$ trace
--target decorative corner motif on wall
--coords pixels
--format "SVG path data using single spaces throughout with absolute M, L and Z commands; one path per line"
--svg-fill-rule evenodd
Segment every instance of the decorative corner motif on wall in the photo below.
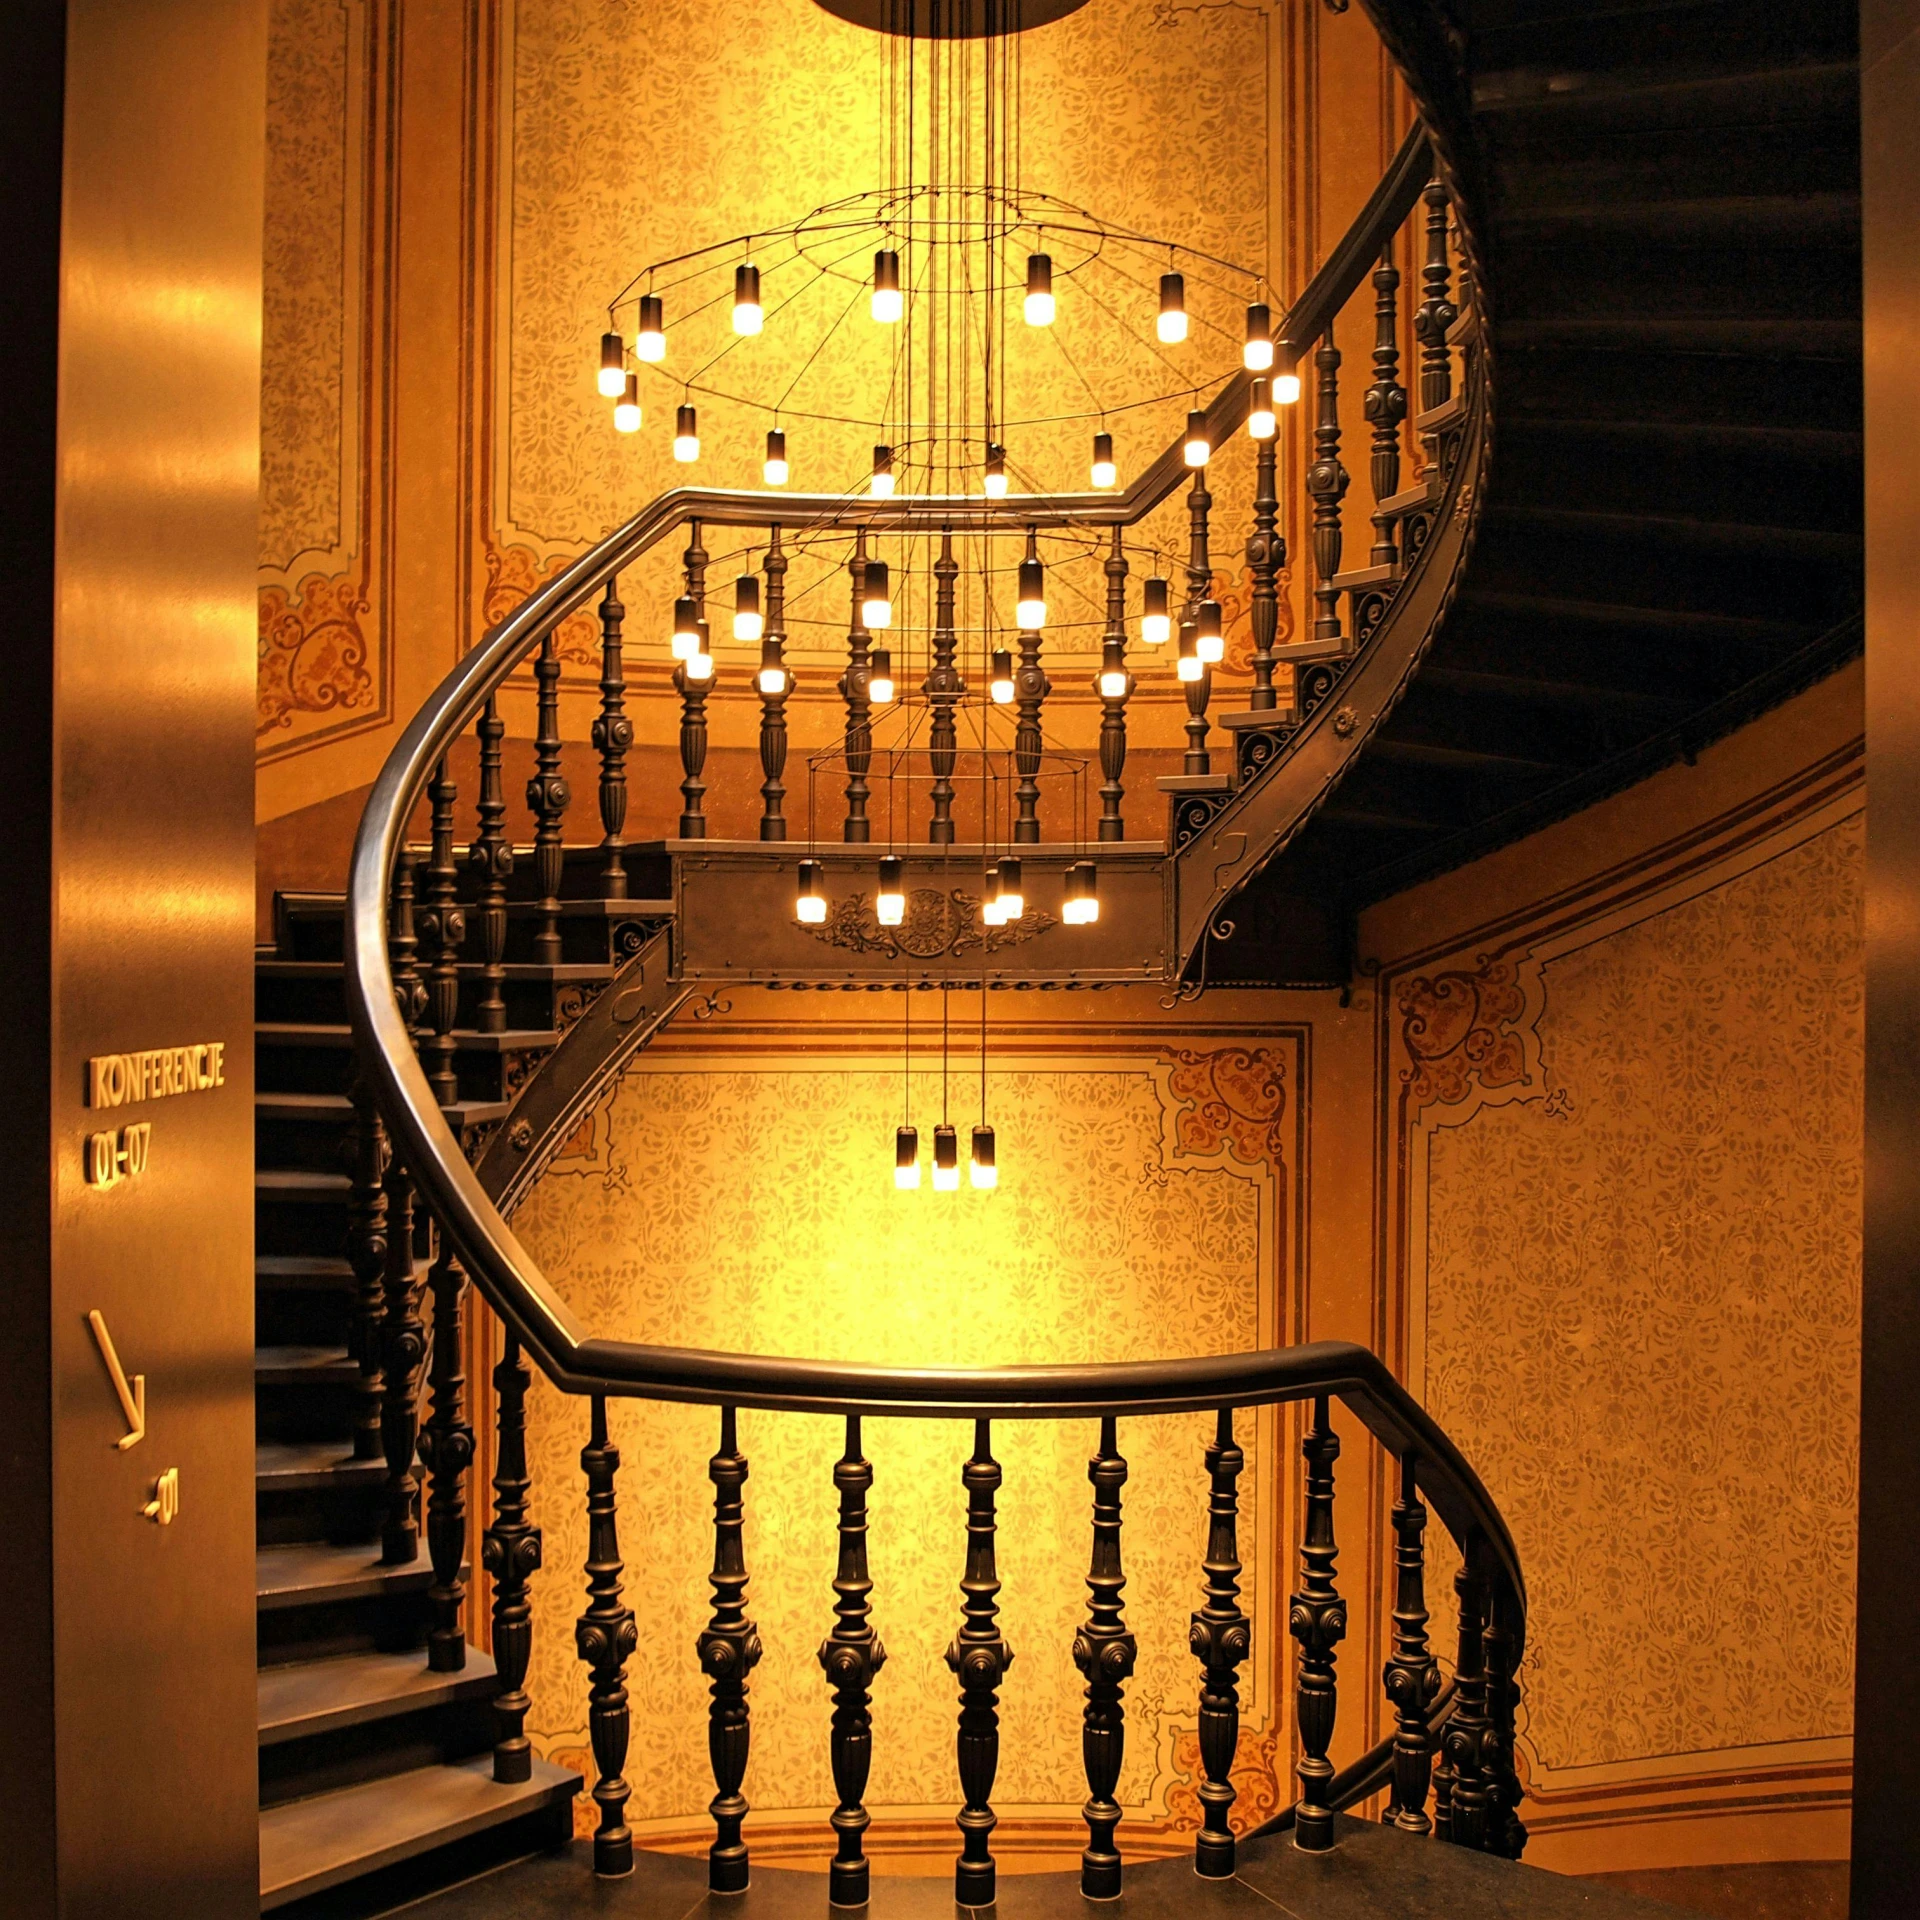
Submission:
M 515 544 L 502 544 L 490 533 L 483 542 L 487 581 L 482 608 L 482 629 L 489 630 L 513 612 L 536 590 L 548 582 L 568 562 L 564 557 L 544 564 L 531 549 Z M 555 633 L 561 663 L 598 674 L 601 666 L 601 638 L 596 620 L 589 610 L 581 610 L 562 623 Z
M 891 958 L 932 959 L 983 949 L 990 954 L 1030 941 L 1058 924 L 1053 915 L 1033 908 L 1005 927 L 989 928 L 980 923 L 978 897 L 964 890 L 915 889 L 908 894 L 903 925 L 882 928 L 867 894 L 858 891 L 836 904 L 825 923 L 805 930 L 821 944 L 856 952 L 881 954 Z
M 1271 1049 L 1238 1047 L 1206 1052 L 1183 1049 L 1171 1050 L 1168 1091 L 1181 1105 L 1174 1119 L 1174 1137 L 1180 1152 L 1203 1155 L 1226 1150 L 1247 1164 L 1281 1163 L 1288 1112 L 1283 1055 Z
M 1452 970 L 1412 978 L 1397 990 L 1397 1008 L 1402 1017 L 1401 1039 L 1410 1063 L 1400 1072 L 1409 1116 L 1430 1105 L 1456 1106 L 1474 1094 L 1532 1085 L 1530 998 L 1513 960 L 1483 955 L 1473 969 Z
M 374 683 L 368 664 L 370 648 L 360 622 L 370 605 L 363 581 L 354 573 L 330 579 L 316 574 L 304 578 L 296 590 L 274 585 L 260 590 L 256 711 L 256 739 L 291 728 L 298 713 L 351 713 L 373 706 Z

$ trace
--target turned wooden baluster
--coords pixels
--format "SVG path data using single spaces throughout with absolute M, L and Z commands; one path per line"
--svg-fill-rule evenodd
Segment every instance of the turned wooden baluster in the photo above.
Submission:
M 1195 468 L 1189 499 L 1190 531 L 1190 555 L 1187 567 L 1188 591 L 1184 618 L 1193 621 L 1201 603 L 1211 598 L 1212 572 L 1209 543 L 1209 517 L 1212 499 L 1207 483 L 1208 468 Z M 1197 678 L 1184 684 L 1189 717 L 1186 724 L 1187 746 L 1182 766 L 1186 775 L 1211 773 L 1208 712 L 1211 690 L 1212 663 L 1202 662 Z
M 1114 1837 L 1122 1812 L 1114 1798 L 1124 1757 L 1124 1685 L 1136 1666 L 1136 1642 L 1124 1623 L 1121 1541 L 1123 1488 L 1129 1474 L 1126 1460 L 1117 1453 L 1117 1421 L 1111 1415 L 1102 1419 L 1098 1453 L 1089 1461 L 1088 1476 L 1094 1488 L 1092 1552 L 1088 1576 L 1088 1619 L 1074 1640 L 1073 1657 L 1087 1684 L 1083 1724 L 1083 1758 L 1090 1795 L 1082 1811 L 1090 1836 L 1082 1857 L 1082 1891 L 1088 1898 L 1114 1898 L 1122 1891 L 1122 1862 Z
M 1528 1831 L 1517 1815 L 1524 1794 L 1514 1766 L 1515 1720 L 1519 1695 L 1515 1673 L 1515 1635 L 1509 1623 L 1505 1595 L 1510 1591 L 1503 1586 L 1494 1591 L 1484 1640 L 1489 1730 L 1486 1741 L 1490 1790 L 1487 1850 L 1516 1860 L 1522 1855 Z
M 1316 583 L 1314 596 L 1320 610 L 1313 629 L 1315 640 L 1339 640 L 1342 635 L 1338 589 L 1331 584 L 1340 569 L 1342 546 L 1341 502 L 1351 481 L 1339 458 L 1341 440 L 1338 404 L 1338 371 L 1342 357 L 1329 331 L 1316 354 L 1319 412 L 1314 436 L 1316 459 L 1309 469 L 1305 484 L 1314 505 L 1313 536 Z
M 443 1236 L 430 1278 L 433 1338 L 429 1379 L 430 1414 L 417 1448 L 428 1475 L 425 1534 L 434 1578 L 427 1597 L 432 1620 L 428 1638 L 429 1670 L 455 1673 L 466 1666 L 466 1641 L 461 1618 L 467 1589 L 462 1574 L 466 1545 L 465 1475 L 473 1459 L 474 1435 L 465 1420 L 462 1321 L 468 1277 Z
M 684 803 L 677 827 L 681 839 L 706 837 L 703 772 L 708 745 L 706 702 L 716 677 L 710 666 L 706 679 L 691 678 L 685 660 L 676 667 L 671 681 L 683 702 L 678 744 L 684 773 L 680 788 Z M 708 555 L 701 542 L 700 522 L 689 522 L 690 543 L 683 555 L 687 595 L 695 608 L 701 655 L 710 662 L 713 657 L 706 616 L 705 586 Z
M 543 639 L 534 670 L 537 687 L 535 754 L 536 771 L 526 787 L 526 804 L 535 817 L 534 864 L 539 916 L 533 943 L 533 959 L 541 966 L 559 965 L 562 957 L 560 892 L 564 865 L 564 818 L 570 802 L 570 789 L 563 775 L 559 712 L 561 666 L 555 633 L 550 629 Z
M 1015 790 L 1016 813 L 1010 835 L 1015 844 L 1036 844 L 1041 838 L 1037 809 L 1039 797 L 1038 777 L 1043 757 L 1042 710 L 1052 685 L 1041 667 L 1042 631 L 1021 628 L 1019 635 L 1019 664 L 1015 672 L 1016 720 L 1014 760 L 1018 778 Z M 1037 559 L 1037 538 L 1029 531 L 1026 558 Z
M 1371 279 L 1376 292 L 1376 340 L 1372 356 L 1374 378 L 1364 398 L 1364 416 L 1373 428 L 1370 475 L 1376 510 L 1373 516 L 1374 542 L 1369 558 L 1371 566 L 1397 565 L 1398 556 L 1396 522 L 1381 504 L 1399 491 L 1401 463 L 1400 433 L 1407 411 L 1407 395 L 1399 380 L 1398 291 L 1401 279 L 1389 242 Z
M 787 701 L 792 690 L 792 678 L 784 663 L 785 621 L 785 577 L 789 563 L 782 546 L 780 526 L 771 525 L 769 545 L 763 568 L 767 582 L 762 668 L 778 667 L 780 674 L 777 690 L 771 692 L 761 685 L 762 714 L 760 736 L 763 810 L 758 832 L 761 841 L 784 841 L 788 833 L 783 808 L 786 790 L 782 778 L 788 752 Z
M 1426 209 L 1426 257 L 1422 272 L 1423 299 L 1415 317 L 1415 333 L 1421 347 L 1420 406 L 1423 411 L 1438 407 L 1452 396 L 1452 368 L 1446 336 L 1458 317 L 1458 310 L 1450 296 L 1450 267 L 1448 245 L 1448 199 L 1444 184 L 1437 178 L 1426 187 L 1423 198 Z
M 1424 1577 L 1424 1532 L 1428 1512 L 1419 1498 L 1416 1478 L 1417 1456 L 1411 1451 L 1402 1457 L 1400 1494 L 1391 1514 L 1395 1536 L 1396 1592 L 1392 1621 L 1392 1652 L 1383 1672 L 1385 1692 L 1395 1714 L 1393 1788 L 1382 1821 L 1414 1835 L 1430 1832 L 1432 1823 L 1426 1811 L 1432 1768 L 1433 1744 L 1426 1718 L 1440 1686 L 1440 1673 L 1428 1643 Z
M 493 1372 L 498 1411 L 493 1520 L 483 1538 L 483 1563 L 493 1584 L 492 1653 L 501 1690 L 491 1702 L 497 1734 L 493 1752 L 493 1779 L 506 1785 L 531 1779 L 532 1746 L 524 1730 L 531 1702 L 525 1688 L 532 1643 L 532 1612 L 528 1582 L 542 1564 L 542 1534 L 526 1520 L 530 1484 L 525 1451 L 525 1400 L 532 1380 L 515 1334 L 505 1333 L 502 1357 Z
M 1487 1671 L 1485 1662 L 1488 1588 L 1480 1536 L 1475 1533 L 1466 1542 L 1466 1560 L 1455 1582 L 1459 1611 L 1459 1640 L 1455 1673 L 1456 1703 L 1443 1737 L 1450 1791 L 1447 1839 L 1480 1850 L 1487 1845 L 1492 1796 L 1487 1767 L 1491 1728 L 1487 1713 Z
M 709 1851 L 709 1886 L 716 1893 L 744 1892 L 749 1882 L 749 1857 L 741 1826 L 750 1806 L 741 1791 L 750 1747 L 749 1675 L 761 1656 L 760 1640 L 744 1609 L 748 1577 L 743 1548 L 743 1492 L 749 1465 L 737 1442 L 735 1408 L 722 1407 L 720 1444 L 708 1467 L 715 1490 L 711 1620 L 696 1642 L 701 1667 L 710 1680 L 709 1755 L 717 1790 L 709 1808 L 717 1833 Z
M 1336 1716 L 1335 1648 L 1346 1632 L 1346 1607 L 1335 1588 L 1334 1467 L 1341 1445 L 1330 1424 L 1328 1396 L 1315 1398 L 1312 1422 L 1301 1443 L 1306 1467 L 1305 1523 L 1300 1550 L 1302 1585 L 1291 1599 L 1290 1631 L 1300 1647 L 1295 1708 L 1302 1754 L 1297 1766 L 1300 1800 L 1295 1819 L 1295 1844 L 1304 1851 L 1321 1851 L 1332 1847 L 1332 1813 L 1327 1794 L 1335 1770 L 1327 1756 Z
M 476 1008 L 475 1026 L 482 1033 L 505 1032 L 504 957 L 507 930 L 506 885 L 514 866 L 514 854 L 504 828 L 506 812 L 502 781 L 502 745 L 506 729 L 491 695 L 476 728 L 479 756 L 478 835 L 469 848 L 469 864 L 479 888 L 479 919 L 483 960 L 481 997 Z
M 606 899 L 625 899 L 629 893 L 622 835 L 627 811 L 626 759 L 634 738 L 633 721 L 626 715 L 623 646 L 624 607 L 617 595 L 617 576 L 608 580 L 600 611 L 602 634 L 601 711 L 592 725 L 592 744 L 600 756 L 599 807 L 603 825 L 601 891 Z
M 831 1733 L 831 1764 L 838 1804 L 831 1818 L 837 1844 L 829 1881 L 830 1905 L 860 1907 L 868 1901 L 869 1872 L 862 1841 L 871 1819 L 863 1803 L 872 1754 L 870 1689 L 887 1656 L 884 1646 L 870 1623 L 872 1585 L 867 1559 L 867 1495 L 874 1479 L 871 1465 L 861 1455 L 861 1418 L 847 1417 L 845 1450 L 833 1473 L 839 1499 L 839 1539 L 834 1626 L 817 1655 L 835 1699 Z
M 459 994 L 459 954 L 465 938 L 465 916 L 457 901 L 458 877 L 455 849 L 455 809 L 458 788 L 450 776 L 448 759 L 441 758 L 429 787 L 432 841 L 425 909 L 420 917 L 420 935 L 430 957 L 427 988 L 431 1030 L 421 1050 L 434 1098 L 443 1109 L 458 1102 L 455 1031 Z
M 1205 1877 L 1230 1878 L 1235 1867 L 1235 1845 L 1228 1814 L 1237 1795 L 1230 1778 L 1238 1740 L 1239 1706 L 1237 1668 L 1251 1653 L 1251 1626 L 1239 1605 L 1240 1563 L 1237 1538 L 1237 1480 L 1244 1467 L 1244 1454 L 1235 1442 L 1233 1409 L 1221 1408 L 1215 1438 L 1206 1448 L 1205 1461 L 1211 1484 L 1208 1544 L 1204 1564 L 1206 1604 L 1191 1616 L 1190 1648 L 1203 1667 L 1198 1730 L 1204 1780 L 1197 1790 L 1202 1809 L 1202 1828 L 1196 1837 L 1195 1870 Z
M 387 1201 L 385 1185 L 388 1157 L 385 1130 L 368 1084 L 356 1075 L 351 1094 L 354 1115 L 353 1166 L 349 1196 L 346 1255 L 356 1280 L 351 1325 L 351 1349 L 359 1373 L 354 1387 L 353 1455 L 360 1460 L 382 1457 L 383 1347 L 384 1292 L 387 1249 Z
M 998 1761 L 998 1688 L 1015 1656 L 998 1627 L 995 1498 L 1003 1473 L 991 1454 L 991 1422 L 977 1420 L 974 1451 L 961 1474 L 968 1496 L 966 1568 L 962 1583 L 963 1622 L 945 1656 L 960 1685 L 957 1755 L 964 1805 L 956 1820 L 962 1835 L 962 1850 L 955 1867 L 955 1901 L 965 1907 L 982 1907 L 994 1904 L 996 1875 L 989 1839 L 998 1821 L 990 1802 Z
M 1128 566 L 1124 553 L 1122 529 L 1115 526 L 1104 567 L 1107 591 L 1102 670 L 1094 685 L 1103 705 L 1098 749 L 1104 779 L 1100 791 L 1102 810 L 1097 829 L 1100 841 L 1122 841 L 1125 837 L 1123 776 L 1127 753 L 1126 705 L 1136 683 L 1126 671 L 1126 616 L 1125 597 Z M 1102 691 L 1101 683 L 1110 674 L 1122 674 L 1121 691 L 1115 695 Z
M 928 739 L 932 776 L 929 843 L 954 844 L 957 831 L 952 816 L 955 791 L 952 778 L 957 758 L 956 706 L 965 696 L 966 684 L 956 667 L 955 584 L 959 568 L 953 553 L 951 535 L 943 533 L 941 550 L 934 566 L 936 593 L 932 664 L 923 685 L 930 715 Z
M 1278 576 L 1287 563 L 1286 541 L 1278 526 L 1277 465 L 1277 433 L 1257 442 L 1254 526 L 1245 550 L 1252 581 L 1250 619 L 1254 648 L 1252 659 L 1254 682 L 1249 704 L 1255 711 L 1275 711 L 1279 702 L 1273 683 L 1277 657 L 1275 649 L 1278 626 Z
M 591 1437 L 580 1458 L 588 1486 L 589 1546 L 586 1566 L 588 1605 L 575 1627 L 579 1658 L 590 1668 L 590 1735 L 598 1776 L 591 1792 L 601 1814 L 594 1840 L 595 1873 L 614 1877 L 633 1871 L 633 1841 L 624 1814 L 632 1790 L 623 1775 L 629 1740 L 629 1709 L 624 1666 L 638 1644 L 635 1616 L 621 1601 L 622 1564 L 618 1540 L 616 1488 L 619 1452 L 609 1441 L 605 1395 L 591 1396 Z
M 862 615 L 868 562 L 864 530 L 857 535 L 854 555 L 849 565 L 852 605 L 848 641 L 848 666 L 838 685 L 846 707 L 845 758 L 849 777 L 844 791 L 848 811 L 842 828 L 845 843 L 869 843 L 872 826 L 867 816 L 872 745 L 868 632 Z

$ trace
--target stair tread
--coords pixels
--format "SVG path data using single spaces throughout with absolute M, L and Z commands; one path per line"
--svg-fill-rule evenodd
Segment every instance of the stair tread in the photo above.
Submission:
M 322 1344 L 275 1344 L 256 1347 L 256 1379 L 268 1376 L 289 1380 L 320 1379 L 338 1376 L 343 1369 L 350 1374 L 357 1371 L 346 1348 L 340 1345 Z
M 352 1188 L 349 1175 L 300 1169 L 258 1168 L 255 1174 L 256 1193 L 281 1192 L 313 1196 L 347 1195 Z
M 349 1263 L 342 1257 L 311 1255 L 257 1255 L 254 1264 L 257 1284 L 299 1285 L 308 1284 L 352 1284 L 355 1277 Z
M 260 1442 L 256 1444 L 256 1484 L 273 1483 L 278 1490 L 290 1490 L 297 1485 L 347 1484 L 358 1481 L 384 1480 L 388 1471 L 384 1459 L 357 1459 L 349 1452 L 350 1442 L 331 1439 L 311 1442 Z
M 350 1049 L 354 1041 L 350 1027 L 342 1023 L 255 1022 L 256 1041 L 267 1044 L 298 1045 Z M 461 1048 L 474 1051 L 508 1051 L 557 1046 L 561 1037 L 557 1029 L 511 1029 L 498 1033 L 485 1033 L 472 1029 L 455 1029 L 454 1038 Z M 612 971 L 604 967 L 592 970 L 596 978 L 612 979 Z
M 432 1582 L 431 1567 L 424 1557 L 414 1562 L 390 1567 L 379 1559 L 379 1542 L 365 1541 L 343 1544 L 307 1542 L 260 1547 L 256 1549 L 256 1600 L 258 1609 L 266 1611 L 329 1600 L 341 1601 L 423 1590 Z
M 262 1810 L 260 1818 L 260 1889 L 263 1909 L 279 1906 L 573 1797 L 580 1785 L 578 1775 L 536 1760 L 528 1783 L 502 1786 L 492 1780 L 490 1754 L 468 1760 L 375 1779 Z
M 469 1647 L 464 1670 L 451 1673 L 430 1671 L 422 1648 L 393 1652 L 361 1652 L 260 1668 L 257 1678 L 257 1725 L 261 1744 L 270 1745 L 464 1699 L 490 1697 L 496 1689 L 494 1663 L 486 1653 Z

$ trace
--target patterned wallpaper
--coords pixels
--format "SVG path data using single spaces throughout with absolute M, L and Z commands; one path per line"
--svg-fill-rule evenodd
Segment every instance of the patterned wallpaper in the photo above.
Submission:
M 990 1092 L 1003 1178 L 995 1193 L 897 1193 L 889 1154 L 903 1089 L 899 1069 L 868 1056 L 642 1055 L 584 1140 L 540 1182 L 515 1221 L 530 1250 L 595 1330 L 658 1341 L 907 1364 L 967 1365 L 1233 1351 L 1273 1340 L 1290 1265 L 1289 1184 L 1298 1177 L 1298 1040 L 1290 1035 L 1249 1047 L 1201 1053 L 1140 1040 L 1109 1055 L 996 1063 Z M 633 1666 L 635 1820 L 699 1815 L 712 1791 L 705 1746 L 706 1690 L 692 1651 L 705 1615 L 716 1416 L 706 1410 L 619 1402 L 611 1420 L 624 1460 L 621 1526 L 643 1647 Z M 954 1808 L 954 1685 L 941 1657 L 959 1620 L 965 1423 L 869 1421 L 875 1621 L 889 1654 L 875 1692 L 875 1809 Z M 1017 1655 L 1004 1690 L 999 1809 L 1069 1813 L 1085 1795 L 1078 1736 L 1082 1682 L 1069 1651 L 1084 1610 L 1092 1423 L 999 1423 L 1002 1625 Z M 831 1806 L 825 1684 L 813 1654 L 831 1623 L 837 1419 L 744 1412 L 751 1606 L 766 1653 L 754 1677 L 754 1750 L 746 1791 L 760 1816 Z M 1132 1815 L 1193 1814 L 1195 1667 L 1186 1643 L 1204 1541 L 1206 1417 L 1123 1422 L 1129 1622 L 1141 1642 L 1120 1797 Z M 540 1387 L 530 1408 L 530 1447 L 548 1570 L 537 1583 L 532 1726 L 544 1751 L 585 1749 L 585 1683 L 571 1643 L 586 1538 L 578 1458 L 586 1410 Z M 1254 1569 L 1272 1532 L 1267 1422 L 1241 1416 L 1248 1608 L 1257 1618 L 1275 1599 Z M 1248 1765 L 1256 1772 L 1273 1690 L 1263 1667 L 1247 1690 Z M 1272 1780 L 1248 1778 L 1244 1812 L 1273 1809 Z M 913 1089 L 923 1128 L 938 1111 L 937 1074 Z M 977 1092 L 965 1082 L 954 1094 L 964 1139 Z
M 1440 1062 L 1474 1029 L 1484 1088 L 1522 1096 L 1484 1105 L 1431 1064 L 1413 1069 L 1441 1107 L 1429 1137 L 1424 1248 L 1426 1400 L 1483 1474 L 1511 1522 L 1529 1580 L 1532 1624 L 1524 1731 L 1536 1786 L 1563 1770 L 1658 1760 L 1682 1772 L 1713 1752 L 1850 1734 L 1863 1055 L 1863 822 L 1858 813 L 1635 923 L 1576 937 L 1539 966 L 1535 1017 L 1509 963 L 1465 968 L 1444 1002 L 1478 1007 L 1444 1046 L 1427 979 L 1401 1003 Z

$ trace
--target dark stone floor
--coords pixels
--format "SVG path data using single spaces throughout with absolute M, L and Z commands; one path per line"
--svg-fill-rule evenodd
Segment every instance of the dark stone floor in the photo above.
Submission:
M 1002 1875 L 995 1913 L 999 1920 L 1313 1920 L 1677 1920 L 1680 1909 L 1609 1888 L 1389 1831 L 1377 1824 L 1342 1817 L 1334 1852 L 1312 1856 L 1298 1851 L 1286 1835 L 1242 1844 L 1239 1874 L 1229 1881 L 1202 1881 L 1184 1858 L 1129 1867 L 1125 1894 L 1114 1902 L 1086 1902 L 1073 1875 Z M 589 1846 L 578 1843 L 563 1852 L 515 1864 L 405 1908 L 411 1920 L 756 1920 L 829 1920 L 825 1874 L 761 1868 L 743 1896 L 708 1896 L 705 1862 L 642 1853 L 631 1876 L 610 1882 L 594 1878 Z M 874 1876 L 869 1920 L 957 1920 L 950 1879 Z

